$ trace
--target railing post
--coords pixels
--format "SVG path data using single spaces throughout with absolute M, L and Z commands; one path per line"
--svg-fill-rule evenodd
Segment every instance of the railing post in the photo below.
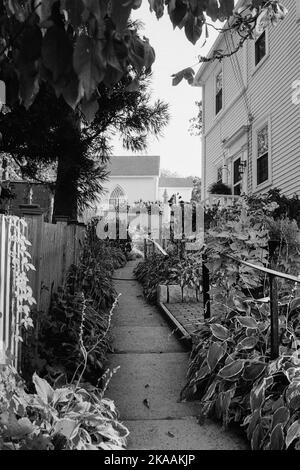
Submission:
M 203 290 L 203 299 L 204 315 L 204 319 L 209 319 L 211 315 L 210 308 L 210 300 L 209 289 L 210 285 L 209 276 L 209 270 L 206 265 L 206 260 L 207 262 L 206 256 L 203 256 L 202 270 L 203 276 L 202 284 Z
M 269 274 L 270 296 L 270 304 L 271 326 L 271 359 L 277 359 L 279 356 L 279 336 L 278 313 L 278 301 L 277 280 L 275 275 Z

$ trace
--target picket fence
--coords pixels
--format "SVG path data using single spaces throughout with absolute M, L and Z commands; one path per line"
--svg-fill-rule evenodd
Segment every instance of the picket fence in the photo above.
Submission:
M 20 358 L 20 343 L 18 339 L 20 322 L 18 288 L 18 282 L 16 278 L 13 260 L 22 259 L 18 251 L 20 246 L 15 242 L 24 235 L 30 243 L 27 249 L 31 256 L 31 262 L 36 270 L 26 272 L 36 303 L 35 307 L 38 312 L 47 312 L 50 306 L 52 293 L 62 284 L 66 272 L 71 264 L 77 264 L 80 256 L 86 227 L 75 224 L 69 225 L 65 222 L 59 222 L 55 224 L 45 223 L 42 215 L 32 214 L 22 218 L 0 215 L 0 364 L 6 363 L 8 358 L 7 354 L 11 357 L 16 367 Z M 24 269 L 20 260 L 19 271 Z

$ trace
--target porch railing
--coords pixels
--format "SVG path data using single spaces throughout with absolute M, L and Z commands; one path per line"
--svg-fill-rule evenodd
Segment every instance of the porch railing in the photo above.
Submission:
M 214 204 L 218 204 L 223 207 L 224 206 L 225 207 L 233 205 L 234 203 L 235 202 L 239 200 L 240 196 L 236 195 L 225 195 L 213 194 L 209 194 L 209 196 L 203 201 L 204 205 L 205 206 Z

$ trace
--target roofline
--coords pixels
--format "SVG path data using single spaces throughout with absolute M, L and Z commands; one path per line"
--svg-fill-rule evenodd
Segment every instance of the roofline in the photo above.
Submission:
M 161 185 L 157 186 L 161 189 L 165 188 L 165 189 L 169 188 L 174 189 L 193 189 L 193 186 L 165 186 L 167 185 L 159 186 Z
M 109 179 L 114 178 L 147 178 L 158 177 L 159 179 L 159 174 L 152 174 L 146 175 L 148 174 L 134 175 L 118 175 L 110 174 L 109 172 Z
M 194 78 L 193 85 L 193 86 L 198 87 L 196 86 L 200 87 L 204 85 L 204 83 L 201 79 L 201 78 L 204 73 L 206 69 L 211 63 L 212 62 L 203 62 L 200 67 Z M 217 47 L 223 38 L 224 37 L 224 33 L 220 32 L 217 37 L 209 51 L 207 55 L 208 58 L 212 56 L 214 51 Z M 235 9 L 238 8 L 244 4 L 246 0 L 238 0 L 237 5 L 236 3 Z M 224 24 L 222 29 L 226 28 L 228 24 L 228 19 Z
M 129 158 L 134 157 L 138 158 L 145 157 L 145 158 L 154 157 L 160 158 L 160 155 L 155 154 L 151 155 L 144 155 L 146 154 L 140 155 L 135 155 L 131 154 L 129 155 L 112 155 L 108 158 Z

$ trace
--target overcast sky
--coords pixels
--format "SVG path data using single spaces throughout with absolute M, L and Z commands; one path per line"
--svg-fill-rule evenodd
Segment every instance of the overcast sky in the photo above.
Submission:
M 162 138 L 158 142 L 155 138 L 151 140 L 147 153 L 161 156 L 161 168 L 166 168 L 183 176 L 196 175 L 201 176 L 201 144 L 200 137 L 190 136 L 188 131 L 190 118 L 197 114 L 197 109 L 194 102 L 201 99 L 201 88 L 192 87 L 186 83 L 180 83 L 177 87 L 173 87 L 171 75 L 186 67 L 196 65 L 198 55 L 206 55 L 216 37 L 216 32 L 210 28 L 210 37 L 205 46 L 201 48 L 202 37 L 194 47 L 186 38 L 183 30 L 174 30 L 167 14 L 158 21 L 154 13 L 150 14 L 148 1 L 144 0 L 141 8 L 134 12 L 134 17 L 142 20 L 145 25 L 144 35 L 150 39 L 150 43 L 155 48 L 156 58 L 153 68 L 153 77 L 152 86 L 153 98 L 160 98 L 170 104 L 171 121 Z M 126 154 L 126 152 L 117 142 L 114 148 L 114 153 L 118 155 Z

